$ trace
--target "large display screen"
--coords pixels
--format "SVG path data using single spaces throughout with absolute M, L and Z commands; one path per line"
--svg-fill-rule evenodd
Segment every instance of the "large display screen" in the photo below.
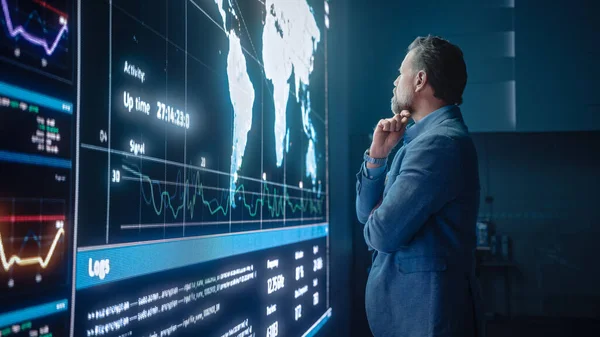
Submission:
M 172 336 L 314 336 L 332 314 L 329 299 L 329 244 L 327 132 L 327 37 L 329 5 L 321 0 L 0 0 L 0 166 L 0 336 L 48 337 L 53 336 L 161 337 Z

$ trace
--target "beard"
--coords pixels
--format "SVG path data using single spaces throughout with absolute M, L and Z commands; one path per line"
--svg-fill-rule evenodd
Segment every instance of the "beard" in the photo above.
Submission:
M 391 109 L 394 114 L 400 114 L 402 110 L 407 110 L 412 113 L 413 109 L 412 107 L 413 101 L 413 93 L 407 90 L 402 90 L 398 98 L 395 93 L 391 100 Z

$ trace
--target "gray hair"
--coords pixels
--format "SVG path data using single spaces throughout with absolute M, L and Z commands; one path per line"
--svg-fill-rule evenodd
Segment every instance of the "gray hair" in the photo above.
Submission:
M 458 105 L 462 104 L 462 97 L 467 81 L 467 73 L 466 66 L 461 49 L 457 46 L 442 38 L 435 36 L 428 35 L 427 37 L 417 37 L 408 47 L 407 52 L 415 51 L 412 67 L 415 72 L 422 70 L 427 74 L 428 80 L 433 89 L 435 97 L 444 101 L 448 104 L 453 104 Z

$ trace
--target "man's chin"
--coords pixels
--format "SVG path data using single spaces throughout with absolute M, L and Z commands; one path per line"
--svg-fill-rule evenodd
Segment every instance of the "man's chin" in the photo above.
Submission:
M 403 109 L 397 104 L 392 103 L 391 108 L 392 112 L 396 115 L 400 114 Z
M 397 104 L 392 106 L 392 110 L 394 113 L 395 114 L 399 114 L 403 111 L 406 110 L 410 112 L 414 111 L 413 110 L 411 106 L 406 104 L 404 105 Z
M 399 106 L 394 98 L 392 98 L 391 103 L 391 108 L 392 112 L 396 115 L 399 114 L 401 110 L 397 110 L 399 109 Z

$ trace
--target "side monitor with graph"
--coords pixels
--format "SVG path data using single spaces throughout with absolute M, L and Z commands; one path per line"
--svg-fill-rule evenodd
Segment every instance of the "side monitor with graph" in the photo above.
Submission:
M 314 336 L 331 316 L 329 297 L 329 263 L 327 51 L 329 4 L 323 0 L 78 0 L 2 0 L 0 55 L 0 239 L 0 336 L 150 336 Z

